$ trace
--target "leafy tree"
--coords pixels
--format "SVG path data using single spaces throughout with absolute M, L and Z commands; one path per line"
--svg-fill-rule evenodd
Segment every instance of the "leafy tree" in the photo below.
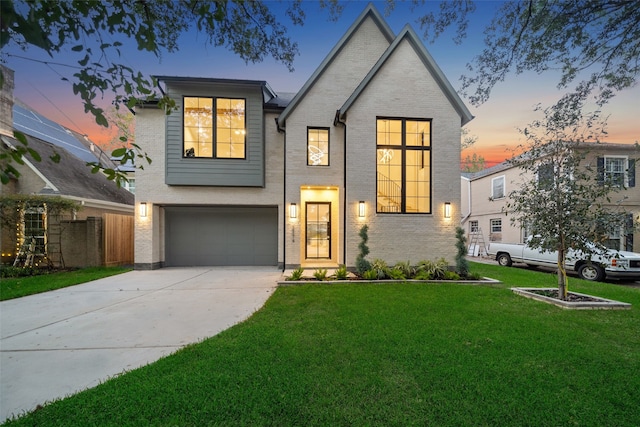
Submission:
M 601 120 L 597 114 L 584 115 L 571 104 L 561 104 L 544 109 L 544 119 L 537 121 L 522 131 L 527 140 L 525 153 L 510 160 L 511 164 L 521 170 L 521 180 L 509 194 L 505 210 L 511 217 L 511 222 L 532 231 L 533 237 L 529 243 L 531 247 L 547 251 L 557 251 L 558 285 L 560 297 L 567 298 L 567 281 L 564 266 L 570 248 L 592 255 L 604 252 L 603 238 L 626 227 L 627 212 L 612 201 L 612 194 L 624 190 L 618 183 L 600 179 L 597 166 L 589 155 L 588 145 L 583 141 L 594 141 L 603 130 Z M 588 267 L 602 274 L 598 265 Z
M 570 89 L 572 95 L 583 102 L 592 95 L 597 105 L 602 106 L 617 92 L 635 85 L 640 71 L 640 5 L 637 0 L 519 0 L 503 2 L 485 31 L 485 48 L 468 65 L 469 74 L 463 77 L 463 88 L 474 106 L 489 100 L 492 89 L 510 73 L 520 74 L 526 71 L 545 72 L 551 70 L 560 70 L 561 74 L 557 87 L 562 90 Z M 459 43 L 467 36 L 469 18 L 476 10 L 475 2 L 469 0 L 442 1 L 439 13 L 431 12 L 419 18 L 425 37 L 433 40 L 451 26 L 456 29 L 455 41 Z
M 483 170 L 486 166 L 486 162 L 483 156 L 479 155 L 475 152 L 470 155 L 468 153 L 461 163 L 462 168 L 462 172 L 477 172 Z
M 14 44 L 26 49 L 33 48 L 42 49 L 53 58 L 62 51 L 70 51 L 77 54 L 77 71 L 70 77 L 63 77 L 72 83 L 74 93 L 82 99 L 86 112 L 94 116 L 98 124 L 108 127 L 106 112 L 95 102 L 108 94 L 112 95 L 116 108 L 124 104 L 130 107 L 143 100 L 156 99 L 168 114 L 176 105 L 168 96 L 162 96 L 157 89 L 157 82 L 123 63 L 120 58 L 120 50 L 125 43 L 135 40 L 138 50 L 150 52 L 160 58 L 163 53 L 178 51 L 178 39 L 181 34 L 194 29 L 205 35 L 208 44 L 226 47 L 247 62 L 259 62 L 269 55 L 293 71 L 293 59 L 298 53 L 297 44 L 289 39 L 286 26 L 280 22 L 266 1 L 222 0 L 112 0 L 98 1 L 76 0 L 2 0 L 0 4 L 0 49 Z M 26 147 L 26 141 L 20 140 L 21 145 L 14 149 L 3 149 L 0 153 L 2 182 L 6 184 L 11 176 L 20 176 L 11 162 L 20 163 L 21 156 L 32 151 Z M 300 1 L 290 1 L 285 13 L 293 25 L 301 25 L 306 17 Z M 333 18 L 339 14 L 341 7 L 336 0 L 322 0 L 320 6 L 329 8 Z M 122 156 L 125 162 L 140 156 L 150 161 L 145 155 L 128 148 Z M 119 182 L 122 177 L 115 170 L 103 170 L 108 177 Z M 101 165 L 93 164 L 93 172 L 102 170 Z M 0 86 L 5 82 L 0 71 Z
M 478 135 L 472 135 L 470 134 L 468 129 L 466 128 L 462 128 L 461 133 L 461 147 L 463 150 L 470 147 L 477 142 L 478 137 L 476 136 Z
M 613 184 L 595 182 L 597 175 L 594 165 L 588 163 L 583 141 L 597 140 L 604 131 L 604 121 L 597 112 L 588 113 L 586 106 L 592 100 L 598 109 L 608 102 L 617 92 L 635 86 L 640 70 L 640 5 L 638 1 L 616 0 L 518 0 L 503 2 L 485 32 L 485 48 L 467 66 L 469 73 L 462 78 L 464 95 L 476 106 L 490 99 L 492 89 L 511 73 L 561 71 L 557 86 L 562 94 L 555 104 L 543 110 L 544 119 L 531 123 L 523 132 L 528 142 L 527 153 L 513 159 L 512 163 L 523 171 L 523 185 L 511 193 L 507 211 L 515 222 L 534 231 L 539 237 L 533 239 L 532 246 L 547 250 L 558 250 L 558 285 L 561 296 L 566 297 L 566 278 L 563 267 L 568 247 L 591 252 L 595 249 L 585 243 L 587 239 L 598 241 L 602 236 L 623 227 L 626 214 L 621 209 L 611 210 L 610 193 L 620 190 Z M 419 18 L 426 38 L 436 39 L 451 25 L 456 29 L 454 40 L 460 43 L 467 35 L 469 18 L 477 9 L 472 0 L 453 0 L 440 3 L 440 12 L 426 14 Z
M 135 116 L 130 111 L 119 109 L 112 107 L 105 114 L 109 124 L 117 129 L 116 135 L 111 135 L 111 139 L 102 144 L 100 144 L 102 149 L 111 151 L 124 146 L 130 148 L 132 143 L 135 143 Z

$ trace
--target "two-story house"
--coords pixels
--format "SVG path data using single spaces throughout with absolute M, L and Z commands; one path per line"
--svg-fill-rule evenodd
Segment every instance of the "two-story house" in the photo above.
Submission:
M 21 161 L 11 163 L 20 176 L 11 176 L 6 183 L 0 184 L 0 197 L 21 199 L 35 196 L 42 202 L 22 210 L 17 220 L 11 219 L 10 214 L 5 216 L 4 227 L 0 227 L 0 263 L 11 265 L 26 257 L 26 253 L 38 255 L 30 257 L 32 264 L 46 259 L 52 267 L 80 267 L 102 265 L 131 264 L 133 260 L 133 235 L 134 195 L 99 174 L 94 174 L 88 166 L 87 162 L 99 162 L 105 167 L 116 167 L 103 152 L 83 136 L 45 117 L 14 98 L 14 71 L 1 65 L 5 82 L 0 89 L 0 146 L 7 151 L 23 144 L 14 138 L 14 131 L 23 134 L 30 148 L 39 155 L 26 154 Z M 57 197 L 78 203 L 79 208 L 75 211 L 54 214 L 45 201 L 50 197 Z M 109 225 L 114 229 L 114 224 L 127 224 L 118 228 L 111 239 L 106 238 Z M 126 251 L 108 249 L 125 247 Z
M 148 269 L 172 266 L 217 265 L 266 265 L 316 267 L 355 266 L 361 226 L 368 225 L 370 259 L 381 258 L 388 262 L 442 258 L 453 262 L 455 251 L 455 231 L 460 215 L 459 159 L 461 127 L 473 118 L 410 25 L 395 35 L 376 8 L 369 4 L 297 94 L 278 94 L 264 81 L 157 76 L 167 94 L 175 100 L 178 110 L 168 116 L 153 105 L 141 105 L 136 108 L 136 140 L 155 161 L 136 174 L 136 269 Z
M 508 162 L 504 162 L 493 167 L 474 173 L 463 173 L 461 179 L 461 203 L 462 225 L 465 229 L 474 255 L 482 254 L 483 247 L 493 242 L 515 243 L 524 241 L 531 231 L 512 223 L 509 217 L 504 214 L 509 194 L 524 181 L 539 178 L 528 175 Z M 579 148 L 584 151 L 583 164 L 595 165 L 593 169 L 598 175 L 594 181 L 594 185 L 610 182 L 619 183 L 620 190 L 611 193 L 610 209 L 623 209 L 631 214 L 628 222 L 633 223 L 640 214 L 640 189 L 636 185 L 635 160 L 639 154 L 635 145 L 607 143 L 582 143 Z M 606 246 L 614 249 L 640 252 L 640 237 L 637 233 L 622 230 L 610 236 Z

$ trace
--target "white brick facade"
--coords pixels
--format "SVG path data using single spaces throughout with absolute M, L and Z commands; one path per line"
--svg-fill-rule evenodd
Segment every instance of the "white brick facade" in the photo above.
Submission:
M 165 116 L 160 110 L 142 109 L 137 113 L 136 140 L 155 161 L 137 174 L 137 210 L 143 201 L 150 207 L 148 217 L 136 219 L 136 265 L 140 268 L 157 268 L 165 263 L 165 229 L 163 206 L 226 205 L 239 206 L 278 206 L 278 264 L 286 267 L 302 265 L 308 267 L 347 265 L 354 267 L 361 225 L 369 224 L 370 259 L 380 258 L 390 263 L 444 258 L 452 264 L 455 252 L 455 228 L 460 212 L 459 162 L 460 154 L 460 128 L 471 116 L 412 31 L 405 31 L 396 38 L 374 7 L 369 5 L 298 94 L 281 113 L 265 113 L 265 188 L 189 186 L 173 186 L 165 184 Z M 376 117 L 399 117 L 431 120 L 431 212 L 419 214 L 376 214 Z M 323 260 L 307 258 L 305 208 L 308 203 L 331 203 L 330 257 Z M 329 128 L 329 166 L 307 166 L 307 129 L 311 128 Z M 444 218 L 444 202 L 452 203 L 453 211 L 450 218 Z M 359 201 L 365 201 L 366 217 L 358 217 Z M 297 218 L 289 218 L 291 205 L 296 204 Z M 341 108 L 348 104 L 343 115 Z

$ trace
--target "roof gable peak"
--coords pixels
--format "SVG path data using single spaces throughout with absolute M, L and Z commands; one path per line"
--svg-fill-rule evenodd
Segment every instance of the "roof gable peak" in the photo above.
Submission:
M 424 45 L 420 40 L 418 35 L 408 23 L 401 31 L 385 52 L 345 103 L 338 111 L 339 118 L 344 121 L 347 112 L 384 64 L 388 61 L 403 41 L 407 41 L 416 52 L 422 62 L 433 77 L 441 89 L 461 118 L 461 125 L 463 126 L 474 118 L 473 116 Z
M 285 109 L 278 118 L 278 126 L 284 128 L 286 125 L 286 120 L 300 102 L 306 95 L 316 82 L 358 30 L 367 19 L 372 19 L 390 44 L 394 39 L 395 35 L 388 24 L 372 2 L 367 5 L 367 6 L 336 44 L 318 67 Z

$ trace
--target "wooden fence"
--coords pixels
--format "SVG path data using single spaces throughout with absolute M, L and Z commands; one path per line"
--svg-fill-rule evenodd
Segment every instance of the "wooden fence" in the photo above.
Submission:
M 103 233 L 104 255 L 104 266 L 133 265 L 134 261 L 134 217 L 130 216 L 114 214 L 103 214 Z

